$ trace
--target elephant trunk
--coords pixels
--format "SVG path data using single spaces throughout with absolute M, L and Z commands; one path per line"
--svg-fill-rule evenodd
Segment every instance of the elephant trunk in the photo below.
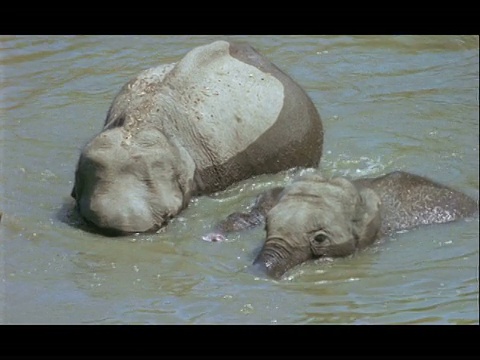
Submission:
M 285 240 L 277 237 L 273 238 L 269 237 L 267 240 L 259 254 L 255 259 L 253 264 L 256 269 L 274 279 L 280 279 L 285 272 L 297 265 L 306 261 L 311 258 L 309 251 L 300 251 L 289 246 Z

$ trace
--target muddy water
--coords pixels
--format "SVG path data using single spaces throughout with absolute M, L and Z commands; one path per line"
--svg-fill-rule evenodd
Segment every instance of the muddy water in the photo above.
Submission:
M 68 214 L 74 169 L 81 146 L 100 129 L 111 100 L 123 84 L 141 70 L 162 62 L 174 62 L 191 48 L 221 37 L 193 36 L 37 36 L 0 37 L 1 144 L 0 209 L 4 214 L 0 227 L 1 255 L 1 323 L 159 324 L 244 323 L 277 324 L 422 324 L 473 324 L 478 322 L 479 219 L 420 229 L 392 237 L 351 258 L 309 263 L 294 269 L 278 282 L 253 275 L 249 267 L 263 241 L 263 230 L 257 229 L 234 235 L 226 243 L 206 243 L 200 238 L 223 215 L 245 208 L 262 189 L 290 181 L 291 172 L 249 179 L 216 196 L 197 198 L 162 234 L 108 238 L 81 231 Z M 427 175 L 478 198 L 479 178 L 479 36 L 430 37 L 272 36 L 233 36 L 236 40 L 248 41 L 298 81 L 312 97 L 324 121 L 326 136 L 322 166 L 327 175 L 372 176 L 399 169 Z

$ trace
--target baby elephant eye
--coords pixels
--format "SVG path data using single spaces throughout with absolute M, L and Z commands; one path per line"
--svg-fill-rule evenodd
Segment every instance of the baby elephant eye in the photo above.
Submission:
M 322 233 L 320 233 L 315 235 L 314 240 L 319 243 L 321 243 L 328 239 L 326 234 Z

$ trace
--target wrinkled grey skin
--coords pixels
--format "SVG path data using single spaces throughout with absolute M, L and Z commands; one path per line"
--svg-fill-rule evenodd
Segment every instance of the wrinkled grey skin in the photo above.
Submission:
M 219 41 L 190 50 L 177 64 L 162 65 L 142 72 L 123 87 L 114 100 L 108 112 L 103 130 L 83 148 L 77 166 L 72 194 L 80 215 L 104 233 L 115 235 L 158 230 L 187 206 L 191 197 L 224 189 L 235 182 L 263 173 L 272 173 L 298 166 L 317 166 L 322 155 L 323 131 L 321 120 L 315 107 L 305 91 L 288 76 L 248 45 Z
M 243 229 L 258 225 L 266 218 L 266 240 L 262 249 L 254 262 L 255 266 L 274 278 L 279 278 L 289 269 L 308 260 L 323 257 L 340 257 L 349 255 L 371 244 L 376 240 L 397 231 L 409 229 L 422 225 L 448 222 L 467 217 L 478 216 L 478 202 L 464 194 L 420 176 L 400 171 L 393 172 L 377 178 L 367 178 L 350 181 L 344 178 L 325 179 L 318 171 L 298 179 L 281 191 L 274 189 L 268 194 L 261 195 L 251 212 L 254 221 L 250 221 L 250 214 L 233 214 L 218 225 L 217 232 Z M 263 199 L 267 200 L 264 204 L 259 204 Z

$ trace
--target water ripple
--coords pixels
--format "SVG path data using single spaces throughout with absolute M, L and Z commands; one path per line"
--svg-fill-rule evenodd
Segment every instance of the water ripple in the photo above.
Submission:
M 70 192 L 80 147 L 100 129 L 111 101 L 122 85 L 141 70 L 162 62 L 175 62 L 191 48 L 219 38 L 250 42 L 302 85 L 320 111 L 325 127 L 324 156 L 320 165 L 327 176 L 377 176 L 393 170 L 407 170 L 433 178 L 478 197 L 478 36 L 202 36 L 0 36 L 0 62 L 2 81 L 0 85 L 1 140 L 0 209 L 4 214 L 0 228 L 5 275 L 7 323 L 66 323 L 151 324 L 166 323 L 359 324 L 384 323 L 407 324 L 478 324 L 478 220 L 398 234 L 352 257 L 329 262 L 313 261 L 293 269 L 286 279 L 276 281 L 253 274 L 248 270 L 265 239 L 262 227 L 232 237 L 230 242 L 211 244 L 200 239 L 220 219 L 231 212 L 247 209 L 257 194 L 270 187 L 290 183 L 297 171 L 256 177 L 236 184 L 223 192 L 193 199 L 190 205 L 162 234 L 107 238 L 84 231 L 64 211 L 73 207 Z

